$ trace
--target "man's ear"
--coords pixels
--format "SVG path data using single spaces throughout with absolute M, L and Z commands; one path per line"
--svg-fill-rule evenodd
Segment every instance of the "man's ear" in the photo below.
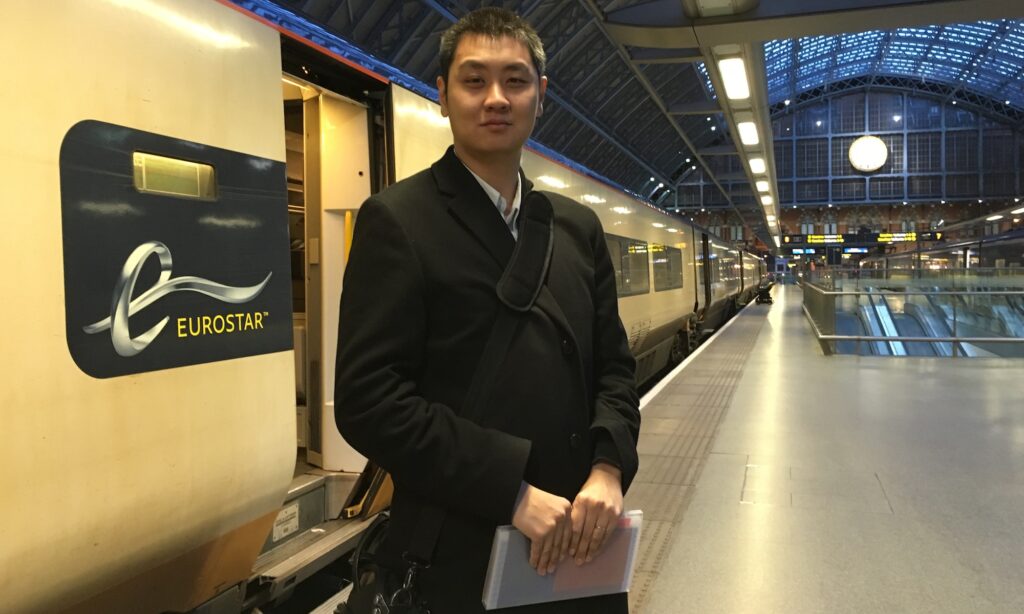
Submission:
M 441 109 L 441 113 L 442 117 L 448 117 L 447 96 L 447 90 L 445 81 L 442 76 L 438 76 L 436 81 Z
M 540 117 L 543 113 L 543 104 L 546 92 L 548 82 L 548 78 L 545 76 L 540 76 L 538 103 L 536 117 Z

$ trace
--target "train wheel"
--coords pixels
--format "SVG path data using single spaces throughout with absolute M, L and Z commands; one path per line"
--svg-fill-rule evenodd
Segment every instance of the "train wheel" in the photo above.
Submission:
M 686 356 L 689 352 L 688 336 L 681 332 L 680 332 L 675 335 L 670 351 L 669 362 L 674 365 L 680 363 Z

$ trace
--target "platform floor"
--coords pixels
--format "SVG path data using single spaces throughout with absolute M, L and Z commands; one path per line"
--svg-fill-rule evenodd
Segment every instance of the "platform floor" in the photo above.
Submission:
M 645 508 L 645 528 L 631 599 L 633 614 L 724 613 L 1024 612 L 1024 360 L 824 356 L 802 314 L 799 287 L 776 287 L 774 306 L 749 306 L 644 407 L 640 442 L 641 468 L 625 506 Z

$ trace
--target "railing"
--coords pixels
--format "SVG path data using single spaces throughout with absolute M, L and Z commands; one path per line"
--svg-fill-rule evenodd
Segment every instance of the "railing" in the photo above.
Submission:
M 1006 269 L 975 269 L 967 271 L 925 271 L 828 269 L 804 274 L 804 311 L 826 353 L 968 357 L 994 356 L 1009 357 L 1024 357 L 1024 271 L 1009 276 Z M 925 273 L 919 277 L 904 276 L 904 273 Z

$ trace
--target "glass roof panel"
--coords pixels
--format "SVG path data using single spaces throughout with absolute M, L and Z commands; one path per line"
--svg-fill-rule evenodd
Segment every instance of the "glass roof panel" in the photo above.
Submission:
M 1010 100 L 1012 105 L 1024 107 L 1024 20 L 999 20 L 944 26 L 909 27 L 886 31 L 874 31 L 832 36 L 817 36 L 771 41 L 764 44 L 770 104 L 794 98 L 803 91 L 821 86 L 828 82 L 855 77 L 882 74 L 923 79 L 966 89 L 999 101 Z

